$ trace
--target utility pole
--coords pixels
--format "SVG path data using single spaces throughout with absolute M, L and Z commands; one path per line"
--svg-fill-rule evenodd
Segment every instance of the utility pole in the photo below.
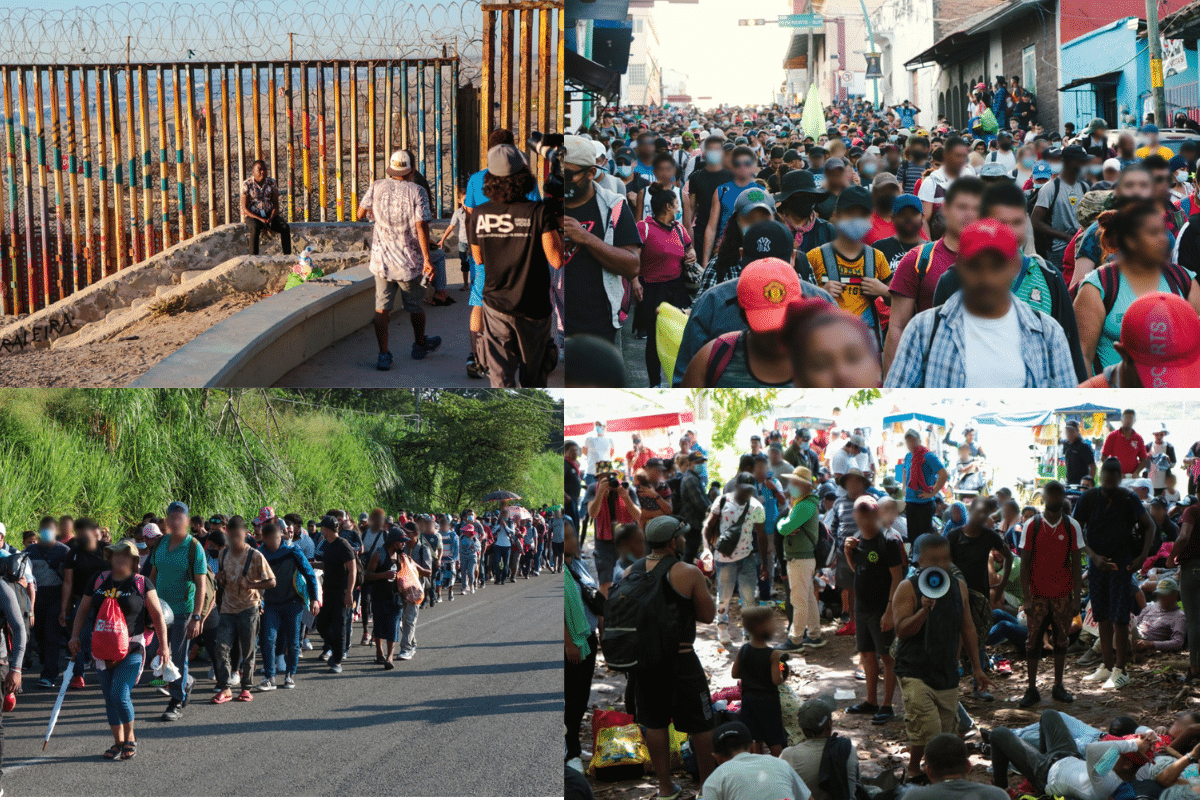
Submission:
M 869 42 L 869 52 L 874 53 L 876 52 L 873 38 L 873 34 L 867 8 L 865 4 L 865 0 L 860 0 L 860 5 L 864 15 L 864 22 Z M 878 109 L 879 100 L 878 85 L 878 78 L 873 78 L 873 106 Z M 1153 2 L 1153 0 L 1148 0 L 1148 2 Z
M 1150 58 L 1151 87 L 1156 125 L 1162 127 L 1169 124 L 1166 118 L 1166 107 L 1162 57 L 1162 48 L 1159 30 L 1158 0 L 1146 0 L 1147 34 Z
M 806 92 L 816 83 L 816 75 L 814 61 L 812 24 L 807 27 L 807 51 L 806 64 L 809 81 L 809 86 Z M 806 13 L 810 15 L 813 14 L 813 5 L 812 0 L 807 0 Z

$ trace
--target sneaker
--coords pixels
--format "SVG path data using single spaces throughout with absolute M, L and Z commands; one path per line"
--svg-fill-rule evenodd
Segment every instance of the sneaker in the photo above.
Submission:
M 1125 670 L 1118 669 L 1114 669 L 1111 674 L 1101 687 L 1104 689 L 1119 689 L 1124 687 L 1132 681 Z
M 328 661 L 332 654 L 332 650 L 326 649 L 321 652 L 320 659 L 323 661 Z
M 182 717 L 182 706 L 179 701 L 172 699 L 161 717 L 162 721 L 167 722 L 176 721 Z
M 436 350 L 441 344 L 441 337 L 435 336 L 426 336 L 424 344 L 414 342 L 411 351 L 411 357 L 416 360 L 422 360 L 427 354 Z
M 845 709 L 846 714 L 867 715 L 877 715 L 881 710 L 879 706 L 864 701 Z
M 802 640 L 802 644 L 806 647 L 818 648 L 826 645 L 827 641 L 820 637 L 813 638 L 806 635 Z
M 338 674 L 343 671 L 342 667 L 340 663 L 329 664 L 329 671 L 332 673 Z
M 1102 665 L 1092 673 L 1080 679 L 1085 682 L 1106 682 L 1112 675 L 1112 671 Z
M 976 689 L 972 693 L 972 697 L 977 700 L 991 702 L 995 699 L 993 695 L 985 690 Z
M 314 649 L 309 639 L 307 637 L 303 639 L 301 647 L 302 651 L 311 651 Z
M 733 643 L 729 632 L 729 627 L 727 623 L 720 623 L 718 626 L 718 641 L 723 645 L 727 647 Z
M 412 659 L 415 651 L 403 651 L 396 656 L 401 660 L 407 661 Z
M 291 675 L 287 675 L 284 680 L 283 687 L 285 689 L 294 689 L 296 686 L 294 679 Z
M 276 688 L 271 678 L 265 678 L 257 687 L 258 692 L 274 691 Z
M 384 353 L 378 353 L 376 370 L 385 371 L 390 370 L 394 360 L 392 355 L 389 351 Z
M 872 718 L 871 722 L 875 725 L 883 725 L 895 718 L 895 714 L 892 706 L 882 706 Z
M 372 644 L 372 640 L 368 637 L 364 635 L 360 643 L 360 646 L 369 646 Z
M 230 680 L 231 685 L 241 685 L 241 675 L 240 671 L 236 671 L 238 672 L 234 672 Z
M 1072 703 L 1075 699 L 1074 696 L 1061 685 L 1055 685 L 1052 690 L 1052 698 L 1056 701 L 1068 703 Z
M 69 686 L 70 689 L 76 690 L 85 688 L 86 685 L 83 677 L 84 676 L 80 675 L 73 678 Z
M 1082 667 L 1092 667 L 1100 664 L 1102 660 L 1102 655 L 1097 649 L 1089 649 L 1077 662 L 1077 664 Z
M 1040 693 L 1036 687 L 1029 687 L 1019 702 L 1018 700 L 1018 706 L 1022 708 L 1028 708 L 1035 705 L 1041 701 Z
M 37 687 L 42 688 L 50 689 L 54 688 L 54 683 L 52 680 L 45 678 L 40 678 L 37 682 Z
M 797 642 L 788 637 L 783 644 L 780 645 L 777 649 L 784 652 L 795 652 L 803 650 L 804 644 L 801 642 Z
M 836 636 L 850 636 L 855 635 L 855 625 L 854 620 L 849 620 L 841 625 L 836 632 Z
M 478 380 L 486 378 L 487 374 L 486 370 L 477 365 L 474 361 L 469 361 L 466 368 L 466 373 L 469 378 Z

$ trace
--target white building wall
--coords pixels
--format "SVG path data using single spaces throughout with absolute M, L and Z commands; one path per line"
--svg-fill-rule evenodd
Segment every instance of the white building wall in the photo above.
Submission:
M 936 65 L 925 66 L 913 71 L 903 67 L 906 62 L 934 44 L 934 19 L 933 0 L 885 0 L 871 14 L 877 48 L 882 53 L 881 66 L 884 76 L 880 81 L 880 100 L 883 105 L 898 105 L 906 98 L 923 110 L 918 117 L 919 124 L 928 127 L 937 120 L 937 95 L 936 91 L 939 69 Z

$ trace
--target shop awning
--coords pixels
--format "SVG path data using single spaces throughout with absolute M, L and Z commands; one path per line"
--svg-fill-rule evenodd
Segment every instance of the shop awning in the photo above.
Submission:
M 1200 0 L 1198 0 L 1185 6 L 1174 13 L 1162 18 L 1160 25 L 1160 32 L 1163 39 L 1200 39 Z
M 937 426 L 945 427 L 945 419 L 931 415 L 916 413 L 899 413 L 885 416 L 883 420 L 883 425 L 891 425 L 897 423 L 908 423 L 914 421 L 918 421 Z
M 564 76 L 566 84 L 570 88 L 608 99 L 616 98 L 620 91 L 620 74 L 570 50 L 564 50 Z
M 968 18 L 957 28 L 930 47 L 905 63 L 905 67 L 911 69 L 931 63 L 944 64 L 962 59 L 964 46 L 973 44 L 982 47 L 987 45 L 987 35 L 1010 22 L 1034 11 L 1040 6 L 1048 4 L 1050 0 L 1012 0 L 995 7 L 986 9 Z
M 634 417 L 604 420 L 608 432 L 616 433 L 623 432 L 642 432 L 650 430 L 678 427 L 684 424 L 694 422 L 694 415 L 692 411 L 664 413 Z M 567 436 L 583 436 L 593 429 L 595 421 L 565 425 L 563 433 Z
M 1123 73 L 1119 71 L 1112 71 L 1088 77 L 1078 78 L 1062 86 L 1057 90 L 1061 92 L 1068 91 L 1077 87 L 1090 84 L 1103 86 L 1112 85 L 1116 85 L 1119 81 Z

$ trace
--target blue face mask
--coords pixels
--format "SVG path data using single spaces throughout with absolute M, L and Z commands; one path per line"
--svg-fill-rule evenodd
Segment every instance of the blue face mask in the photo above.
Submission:
M 861 242 L 869 232 L 872 224 L 870 218 L 856 218 L 838 222 L 835 226 L 838 233 L 855 242 Z
M 720 165 L 723 160 L 723 150 L 710 150 L 705 153 L 705 159 L 708 164 L 713 165 Z
M 1051 163 L 1050 166 L 1051 173 L 1055 175 L 1061 173 L 1062 169 L 1062 163 Z
M 44 528 L 39 530 L 38 537 L 40 542 L 47 543 L 52 543 L 55 539 L 55 535 L 52 529 Z
M 1023 157 L 1021 162 L 1023 168 L 1031 171 L 1036 164 L 1037 160 L 1036 158 L 1027 156 L 1028 157 Z
M 633 174 L 634 168 L 632 165 L 617 165 L 616 170 L 617 175 L 624 177 L 628 177 Z
M 863 165 L 862 169 L 862 173 L 867 176 L 872 176 L 876 173 L 877 169 L 876 165 L 872 163 L 868 163 Z

